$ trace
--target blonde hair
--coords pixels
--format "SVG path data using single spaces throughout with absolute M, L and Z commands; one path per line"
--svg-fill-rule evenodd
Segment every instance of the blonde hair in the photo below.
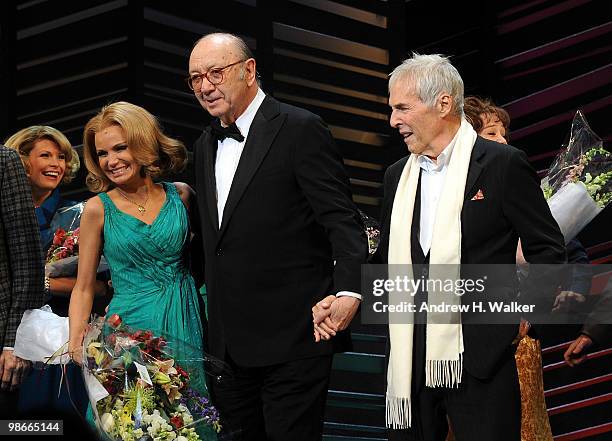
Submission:
M 65 156 L 66 167 L 63 178 L 61 183 L 69 183 L 76 175 L 80 167 L 80 160 L 78 154 L 72 147 L 69 141 L 63 133 L 56 129 L 49 126 L 36 125 L 22 129 L 11 136 L 3 143 L 8 147 L 12 148 L 18 152 L 25 167 L 28 172 L 30 167 L 29 160 L 29 156 L 37 141 L 44 139 L 51 141 L 57 145 L 60 150 Z
M 178 173 L 184 169 L 187 159 L 187 152 L 183 143 L 167 136 L 163 133 L 156 118 L 142 107 L 124 101 L 113 103 L 104 107 L 98 114 L 89 120 L 85 127 L 83 145 L 85 164 L 89 173 L 86 179 L 86 183 L 89 189 L 94 192 L 101 192 L 106 191 L 113 185 L 100 167 L 95 144 L 95 136 L 99 131 L 112 125 L 119 126 L 124 130 L 128 147 L 136 162 L 142 166 L 142 172 L 154 178 L 162 176 L 168 173 Z

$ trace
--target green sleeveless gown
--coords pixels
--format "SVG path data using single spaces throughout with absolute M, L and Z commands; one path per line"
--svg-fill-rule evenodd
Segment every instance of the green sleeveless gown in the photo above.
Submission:
M 151 225 L 119 210 L 106 193 L 98 194 L 104 205 L 104 242 L 103 253 L 109 265 L 114 290 L 114 294 L 108 308 L 107 317 L 115 313 L 121 317 L 124 324 L 134 329 L 151 330 L 156 334 L 161 333 L 177 340 L 171 343 L 178 355 L 175 359 L 176 363 L 192 373 L 190 384 L 201 391 L 206 391 L 203 357 L 203 331 L 196 285 L 188 269 L 188 244 L 190 233 L 188 214 L 174 184 L 163 182 L 163 186 L 166 193 L 166 199 L 157 217 Z M 207 429 L 203 439 L 212 440 L 217 438 Z M 91 409 L 88 409 L 88 419 L 92 418 Z
M 110 267 L 114 294 L 109 306 L 107 316 L 118 313 L 126 325 L 136 329 L 152 329 L 164 332 L 201 349 L 203 344 L 203 334 L 198 301 L 198 293 L 187 266 L 188 254 L 189 224 L 187 212 L 173 183 L 162 183 L 166 193 L 166 199 L 156 219 L 149 225 L 130 215 L 118 210 L 106 192 L 99 195 L 104 205 L 104 255 Z

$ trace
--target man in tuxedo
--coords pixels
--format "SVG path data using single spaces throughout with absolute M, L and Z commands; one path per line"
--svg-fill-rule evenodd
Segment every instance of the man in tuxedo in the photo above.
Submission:
M 390 125 L 399 131 L 411 154 L 390 166 L 385 173 L 381 239 L 378 256 L 384 263 L 425 265 L 425 277 L 430 277 L 438 264 L 507 264 L 512 277 L 518 240 L 521 239 L 525 258 L 532 263 L 562 263 L 566 259 L 563 238 L 543 196 L 536 173 L 530 166 L 524 153 L 515 148 L 478 137 L 463 115 L 463 82 L 458 72 L 444 56 L 414 54 L 391 73 L 389 84 Z M 518 316 L 516 325 L 465 324 L 466 315 L 457 313 L 460 320 L 453 324 L 428 324 L 427 317 L 415 318 L 415 324 L 389 324 L 390 345 L 387 381 L 387 422 L 391 440 L 444 440 L 447 432 L 447 413 L 458 441 L 520 441 L 520 399 L 513 342 L 518 332 Z M 514 286 L 500 286 L 498 291 L 510 299 Z M 431 292 L 419 292 L 426 302 L 434 299 Z
M 194 145 L 194 162 L 201 229 L 204 246 L 204 273 L 209 301 L 208 352 L 227 363 L 229 370 L 212 381 L 212 396 L 227 429 L 238 440 L 316 440 L 322 437 L 323 413 L 333 352 L 348 349 L 348 332 L 339 332 L 335 339 L 316 342 L 321 336 L 313 327 L 310 314 L 313 304 L 330 295 L 337 296 L 333 316 L 341 325 L 337 331 L 345 330 L 360 304 L 360 266 L 367 258 L 367 241 L 354 205 L 340 155 L 328 129 L 319 117 L 305 110 L 279 102 L 264 93 L 258 85 L 256 62 L 244 41 L 231 34 L 214 33 L 203 37 L 195 45 L 190 55 L 188 83 L 201 105 L 214 119 Z
M 34 212 L 31 191 L 23 165 L 16 151 L 0 145 L 0 342 L 2 349 L 0 356 L 0 418 L 15 418 L 17 410 L 17 389 L 29 369 L 29 362 L 12 355 L 16 331 L 25 310 L 40 307 L 44 301 L 43 280 L 43 265 L 38 226 Z

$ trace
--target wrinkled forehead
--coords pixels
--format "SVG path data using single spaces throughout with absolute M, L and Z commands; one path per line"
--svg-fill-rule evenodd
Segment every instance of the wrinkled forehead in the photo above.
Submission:
M 389 104 L 393 106 L 394 104 L 403 103 L 409 102 L 420 101 L 415 91 L 414 83 L 407 81 L 395 81 L 389 88 Z
M 237 48 L 230 41 L 222 39 L 204 39 L 197 44 L 192 51 L 189 61 L 189 72 L 204 72 L 214 67 L 222 67 L 233 62 L 237 61 L 239 56 Z

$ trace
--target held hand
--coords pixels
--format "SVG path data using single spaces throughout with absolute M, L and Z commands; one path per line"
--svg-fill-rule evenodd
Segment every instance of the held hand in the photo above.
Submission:
M 83 360 L 83 344 L 84 338 L 88 330 L 89 326 L 86 326 L 81 333 L 76 342 L 70 341 L 69 344 L 69 349 L 68 351 L 70 359 L 75 363 L 82 366 Z
M 12 350 L 3 350 L 0 356 L 0 366 L 1 384 L 0 389 L 4 391 L 15 391 L 25 377 L 30 369 L 31 363 L 14 355 Z
M 591 338 L 583 334 L 578 337 L 577 339 L 572 342 L 564 354 L 564 358 L 566 363 L 571 367 L 573 367 L 583 362 L 587 358 L 586 349 L 592 345 L 593 343 Z
M 336 330 L 335 326 L 332 322 L 330 317 L 331 313 L 331 305 L 336 301 L 336 297 L 334 295 L 330 295 L 320 301 L 312 308 L 315 342 L 318 342 L 322 340 L 328 340 L 333 336 L 335 336 Z
M 555 312 L 568 312 L 572 311 L 577 304 L 586 302 L 586 298 L 584 295 L 571 291 L 562 291 L 555 299 L 552 311 Z
M 337 298 L 335 302 L 331 306 L 331 320 L 338 332 L 347 329 L 356 313 L 361 302 L 359 299 L 349 296 L 342 296 Z

